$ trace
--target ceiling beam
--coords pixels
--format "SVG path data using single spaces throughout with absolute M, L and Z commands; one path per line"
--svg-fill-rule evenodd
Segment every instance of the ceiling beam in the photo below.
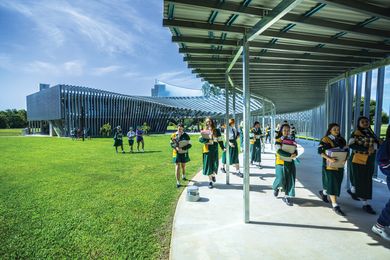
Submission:
M 279 20 L 286 21 L 298 24 L 307 25 L 315 27 L 330 29 L 367 36 L 368 35 L 381 38 L 385 37 L 390 38 L 390 32 L 385 30 L 381 30 L 369 28 L 366 28 L 354 25 L 333 21 L 329 19 L 328 20 L 312 17 L 308 17 L 301 15 L 291 13 L 287 13 Z M 199 0 L 195 1 L 191 0 L 172 0 L 168 2 L 179 4 L 183 4 L 189 6 L 205 8 L 210 8 L 214 10 L 223 11 L 229 13 L 261 18 L 270 10 L 264 8 L 252 7 L 247 7 L 243 8 L 242 4 L 236 3 L 230 3 L 226 2 L 222 4 L 219 0 Z M 347 9 L 350 10 L 349 6 Z
M 384 19 L 390 20 L 390 8 L 385 8 L 367 3 L 359 0 L 315 0 L 318 2 L 323 3 L 341 8 L 349 10 L 353 10 L 353 11 L 366 14 L 370 16 L 375 16 Z
M 314 74 L 318 75 L 325 74 L 333 74 L 337 73 L 336 71 L 332 72 L 314 69 L 310 69 L 312 70 L 298 71 L 283 70 L 281 71 L 257 71 L 255 70 L 252 72 L 261 75 L 310 75 Z M 223 73 L 223 69 L 218 70 L 200 69 L 195 69 L 191 71 L 193 72 L 191 73 L 203 74 L 201 73 L 210 74 L 216 74 Z M 231 75 L 238 74 L 242 75 L 240 71 L 235 70 L 230 73 Z
M 262 71 L 273 70 L 275 71 L 280 70 L 301 71 L 309 71 L 314 69 L 326 71 L 344 71 L 350 69 L 346 67 L 340 68 L 339 68 L 323 66 L 315 66 L 315 68 L 311 67 L 299 66 L 296 67 L 292 65 L 283 66 L 279 65 L 263 64 L 260 64 L 256 65 L 251 65 L 251 71 L 259 70 Z M 216 66 L 217 64 L 210 64 L 198 65 L 196 66 L 192 64 L 188 64 L 187 66 L 188 68 L 197 69 L 209 69 L 220 70 L 226 68 L 220 64 L 218 64 L 220 66 Z M 236 67 L 231 70 L 234 71 L 242 71 L 242 68 L 240 68 Z
M 276 50 L 289 52 L 294 51 L 308 53 L 315 53 L 327 55 L 338 56 L 366 57 L 380 59 L 386 56 L 386 52 L 382 53 L 378 52 L 358 51 L 332 48 L 324 47 L 326 48 L 311 47 L 299 46 L 295 45 L 283 44 L 273 44 L 257 42 L 253 41 L 255 42 L 251 42 L 251 49 L 255 48 L 264 49 Z M 177 42 L 209 45 L 213 44 L 217 45 L 230 46 L 236 46 L 240 44 L 239 40 L 229 40 L 211 39 L 199 37 L 177 36 L 172 36 L 172 42 Z
M 319 61 L 289 60 L 283 60 L 279 59 L 271 60 L 251 58 L 250 61 L 250 67 L 255 66 L 259 64 L 270 64 L 285 65 L 308 66 L 317 66 L 317 65 L 321 66 L 342 67 L 346 67 L 355 68 L 366 64 L 368 63 L 360 63 L 360 65 L 356 63 L 340 62 L 327 62 Z M 183 60 L 189 62 L 189 64 L 195 64 L 193 63 L 199 64 L 199 63 L 206 64 L 225 63 L 231 60 L 228 58 L 223 58 L 201 57 L 183 57 Z M 242 63 L 241 59 L 238 59 L 236 63 Z M 200 68 L 203 65 L 199 65 Z
M 287 32 L 283 32 L 272 30 L 267 30 L 262 32 L 262 36 L 266 36 L 276 38 L 291 40 L 303 41 L 317 43 L 322 43 L 335 45 L 342 46 L 347 46 L 357 48 L 370 49 L 384 51 L 390 51 L 390 46 L 383 43 L 363 42 L 359 41 L 342 39 L 338 38 L 334 38 L 326 37 L 318 35 L 308 35 L 297 33 Z M 175 20 L 163 19 L 163 25 L 169 27 L 178 27 L 195 29 L 211 31 L 216 31 L 231 32 L 235 33 L 244 34 L 248 27 L 236 26 L 230 26 L 218 24 L 211 24 L 197 21 L 193 21 Z
M 371 58 L 367 58 L 361 57 L 363 58 L 351 57 L 353 58 L 347 56 L 341 57 L 326 55 L 314 55 L 306 53 L 302 54 L 293 54 L 285 52 L 281 53 L 282 52 L 269 52 L 261 53 L 257 51 L 252 50 L 250 53 L 250 57 L 270 58 L 275 59 L 275 58 L 282 59 L 291 59 L 306 60 L 329 61 L 340 61 L 356 63 L 369 63 L 375 61 L 375 60 Z M 232 50 L 223 50 L 199 48 L 179 48 L 179 53 L 194 54 L 218 55 L 232 55 Z

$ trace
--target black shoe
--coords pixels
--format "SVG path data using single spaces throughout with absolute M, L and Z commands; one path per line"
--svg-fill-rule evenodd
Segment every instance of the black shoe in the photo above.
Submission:
M 238 175 L 237 176 L 241 178 L 243 178 L 244 177 L 242 173 L 240 172 L 236 174 Z
M 279 189 L 277 189 L 273 191 L 273 195 L 276 197 L 277 197 L 279 193 Z
M 179 188 L 182 186 L 179 184 L 177 184 L 176 187 Z
M 352 192 L 349 188 L 347 191 L 348 195 L 349 193 L 351 197 L 354 201 L 355 200 L 359 201 L 359 199 L 354 192 L 353 194 Z
M 282 201 L 286 203 L 286 205 L 291 206 L 293 206 L 293 204 L 291 200 L 292 199 L 287 198 L 289 197 L 285 197 L 281 200 L 284 200 Z
M 365 205 L 361 208 L 363 208 L 363 210 L 370 214 L 376 215 L 376 213 L 370 205 Z
M 343 216 L 345 216 L 345 213 L 343 212 L 339 206 L 335 206 L 337 207 L 333 207 L 333 211 L 338 215 Z
M 182 180 L 186 181 L 187 179 L 185 175 L 184 177 L 183 175 Z
M 216 182 L 216 177 L 214 176 L 212 176 L 212 182 Z
M 223 173 L 227 173 L 226 172 L 225 168 L 221 168 L 221 172 Z
M 264 168 L 260 165 L 258 165 L 259 170 L 260 169 L 262 169 Z
M 209 182 L 209 187 L 208 185 L 209 189 L 211 189 L 213 188 L 213 183 L 211 182 Z
M 322 190 L 320 190 L 319 193 L 321 197 L 321 199 L 324 201 L 322 202 L 329 203 L 329 201 L 327 197 L 328 196 L 324 194 Z

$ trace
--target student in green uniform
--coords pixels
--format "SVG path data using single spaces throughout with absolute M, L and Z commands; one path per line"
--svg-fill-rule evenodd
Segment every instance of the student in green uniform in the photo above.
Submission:
M 258 162 L 258 166 L 260 169 L 262 168 L 261 163 L 261 142 L 262 132 L 260 127 L 260 123 L 257 121 L 256 121 L 253 126 L 253 127 L 250 132 L 250 145 L 251 159 L 251 163 L 253 166 L 254 162 Z
M 114 136 L 114 143 L 113 147 L 114 146 L 116 150 L 116 153 L 118 153 L 118 146 L 120 146 L 122 150 L 122 153 L 126 153 L 125 152 L 123 148 L 123 136 L 122 131 L 120 126 L 117 126 L 116 129 Z
M 240 171 L 239 167 L 238 148 L 237 139 L 239 136 L 237 129 L 235 127 L 235 120 L 233 119 L 229 119 L 229 133 L 226 132 L 226 127 L 225 130 L 225 139 L 228 140 L 228 144 L 227 141 L 226 141 L 225 146 L 229 148 L 229 153 L 230 165 L 233 165 L 235 168 L 235 172 L 233 173 L 240 177 L 244 177 Z M 222 155 L 222 160 L 223 166 L 220 170 L 224 173 L 226 173 L 225 164 L 226 166 L 226 152 L 224 151 Z
M 190 161 L 188 151 L 192 146 L 190 142 L 190 138 L 188 134 L 184 132 L 184 125 L 182 124 L 178 124 L 177 131 L 171 135 L 171 140 L 170 144 L 173 149 L 173 163 L 177 164 L 176 165 L 175 167 L 176 183 L 178 189 L 180 186 L 180 168 L 182 172 L 182 180 L 187 180 L 186 177 L 185 173 L 186 163 Z
M 353 150 L 351 158 L 350 156 L 351 174 L 351 189 L 347 190 L 353 199 L 362 201 L 363 205 L 363 210 L 370 214 L 376 214 L 376 213 L 367 201 L 372 199 L 372 179 L 374 171 L 376 151 L 380 142 L 371 129 L 369 119 L 366 117 L 361 117 L 358 119 L 356 131 L 353 132 L 349 141 L 349 147 Z
M 290 153 L 282 150 L 283 142 L 284 140 L 291 141 L 289 138 L 290 126 L 287 124 L 283 124 L 280 129 L 276 138 L 275 139 L 276 152 L 275 171 L 275 179 L 273 183 L 274 196 L 277 197 L 280 189 L 285 192 L 285 197 L 284 195 L 283 201 L 289 206 L 293 205 L 291 198 L 295 196 L 295 187 L 296 171 L 294 159 L 297 157 L 298 153 L 296 149 L 293 153 Z M 288 159 L 292 161 L 285 161 L 281 156 Z
M 209 116 L 205 121 L 205 129 L 201 133 L 199 140 L 203 145 L 203 175 L 208 176 L 209 180 L 209 189 L 213 188 L 213 182 L 217 182 L 215 177 L 218 171 L 219 158 L 218 157 L 218 144 L 223 151 L 225 149 L 222 136 L 220 130 L 216 128 L 214 122 Z
M 344 172 L 344 168 L 334 168 L 327 166 L 327 161 L 333 163 L 337 161 L 337 159 L 329 156 L 326 154 L 326 150 L 334 148 L 338 148 L 347 151 L 346 142 L 344 138 L 340 136 L 340 127 L 337 123 L 333 123 L 329 125 L 327 132 L 321 140 L 318 148 L 318 152 L 323 159 L 322 172 L 322 176 L 323 190 L 319 192 L 323 201 L 329 203 L 327 195 L 329 195 L 332 205 L 333 210 L 337 215 L 345 216 L 345 214 L 337 203 L 336 199 L 340 194 L 341 186 L 343 178 Z

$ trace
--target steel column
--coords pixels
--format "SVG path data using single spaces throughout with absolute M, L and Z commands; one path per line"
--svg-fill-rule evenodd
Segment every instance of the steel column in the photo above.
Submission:
M 364 105 L 363 114 L 365 116 L 368 118 L 370 117 L 370 104 L 371 94 L 372 76 L 372 70 L 370 70 L 366 72 L 365 85 Z
M 244 219 L 245 223 L 249 223 L 249 192 L 250 188 L 249 177 L 249 131 L 250 127 L 249 123 L 250 117 L 250 91 L 249 86 L 250 88 L 249 79 L 249 45 L 246 35 L 244 35 L 243 44 L 242 61 L 243 59 L 243 93 L 244 97 L 243 112 L 244 128 L 243 133 L 244 131 L 243 137 L 244 143 L 243 166 L 243 170 L 244 174 L 243 185 L 244 210 Z
M 228 73 L 225 73 L 225 97 L 226 105 L 225 120 L 226 124 L 225 133 L 226 146 L 225 144 L 226 153 L 225 151 L 226 159 L 226 184 L 229 184 L 230 157 L 229 146 L 229 133 L 230 129 L 229 120 L 229 90 Z
M 357 82 L 356 83 L 355 101 L 354 118 L 354 129 L 356 128 L 358 117 L 359 119 L 360 113 L 361 96 L 362 88 L 362 73 L 358 73 L 356 77 Z

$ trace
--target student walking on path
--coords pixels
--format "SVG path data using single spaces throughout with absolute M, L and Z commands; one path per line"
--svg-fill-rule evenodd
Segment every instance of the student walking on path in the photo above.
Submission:
M 186 163 L 190 161 L 190 159 L 188 151 L 192 146 L 190 142 L 190 138 L 188 134 L 184 132 L 184 125 L 182 124 L 178 124 L 177 132 L 176 132 L 171 135 L 171 140 L 170 144 L 173 149 L 172 157 L 173 155 L 173 163 L 175 163 L 175 167 L 176 185 L 178 189 L 181 185 L 180 184 L 180 168 L 181 170 L 182 176 L 182 180 L 187 180 L 186 177 L 185 173 L 186 167 Z
M 240 177 L 244 177 L 240 171 L 239 167 L 238 146 L 237 139 L 239 136 L 237 129 L 235 127 L 235 120 L 233 119 L 229 119 L 229 132 L 228 134 L 225 130 L 225 141 L 226 139 L 225 145 L 229 150 L 229 158 L 230 165 L 234 165 L 235 169 L 234 175 L 235 174 Z M 225 150 L 222 154 L 222 160 L 223 166 L 221 169 L 222 173 L 226 173 L 225 164 L 226 166 L 226 152 Z
M 376 151 L 380 142 L 380 141 L 375 135 L 370 127 L 370 123 L 368 117 L 359 117 L 357 124 L 357 129 L 352 134 L 349 140 L 349 147 L 353 150 L 351 158 L 350 156 L 351 174 L 351 189 L 347 191 L 354 200 L 361 200 L 363 204 L 362 209 L 370 214 L 376 214 L 376 213 L 368 202 L 368 201 L 372 199 L 372 181 L 375 165 L 375 159 Z
M 219 161 L 218 154 L 218 147 L 219 145 L 223 151 L 225 149 L 222 136 L 220 130 L 216 128 L 214 122 L 209 116 L 205 121 L 205 129 L 201 133 L 199 140 L 203 145 L 203 150 L 202 148 L 203 156 L 203 175 L 208 176 L 209 180 L 209 189 L 213 188 L 213 182 L 216 182 L 216 177 L 218 170 Z
M 252 166 L 256 161 L 258 163 L 258 167 L 261 169 L 262 168 L 261 163 L 261 142 L 262 132 L 260 127 L 260 123 L 257 121 L 256 121 L 253 126 L 253 127 L 250 132 L 250 145 L 251 161 Z
M 298 153 L 296 147 L 296 143 L 289 139 L 289 134 L 290 128 L 288 124 L 284 124 L 281 126 L 275 141 L 276 148 L 275 175 L 275 179 L 273 183 L 274 196 L 277 197 L 280 189 L 286 193 L 283 200 L 288 206 L 293 206 L 292 200 L 291 198 L 295 196 L 295 187 L 296 171 L 294 159 L 297 157 Z
M 340 128 L 338 124 L 332 122 L 329 126 L 324 137 L 321 140 L 318 148 L 318 152 L 323 159 L 322 172 L 322 177 L 323 191 L 318 191 L 323 201 L 327 203 L 329 202 L 327 196 L 331 197 L 330 198 L 333 210 L 337 215 L 345 216 L 345 214 L 337 203 L 337 197 L 339 197 L 344 173 L 344 164 L 347 157 L 347 152 L 346 141 L 340 134 Z M 332 156 L 332 150 L 340 154 L 345 157 L 344 163 L 340 162 L 340 164 L 336 165 L 331 165 L 337 163 L 337 158 Z
M 386 176 L 386 180 L 389 191 L 390 191 L 390 125 L 389 125 L 386 132 L 386 140 L 380 147 L 377 154 L 377 161 L 381 171 Z M 385 228 L 390 226 L 390 198 L 389 200 L 383 209 L 378 219 L 376 224 L 372 227 L 372 231 L 386 240 L 390 242 L 390 236 L 385 230 Z
M 120 146 L 122 151 L 122 153 L 126 153 L 125 152 L 123 148 L 123 136 L 122 131 L 120 126 L 117 126 L 114 136 L 114 146 L 117 154 L 118 152 L 118 146 Z

